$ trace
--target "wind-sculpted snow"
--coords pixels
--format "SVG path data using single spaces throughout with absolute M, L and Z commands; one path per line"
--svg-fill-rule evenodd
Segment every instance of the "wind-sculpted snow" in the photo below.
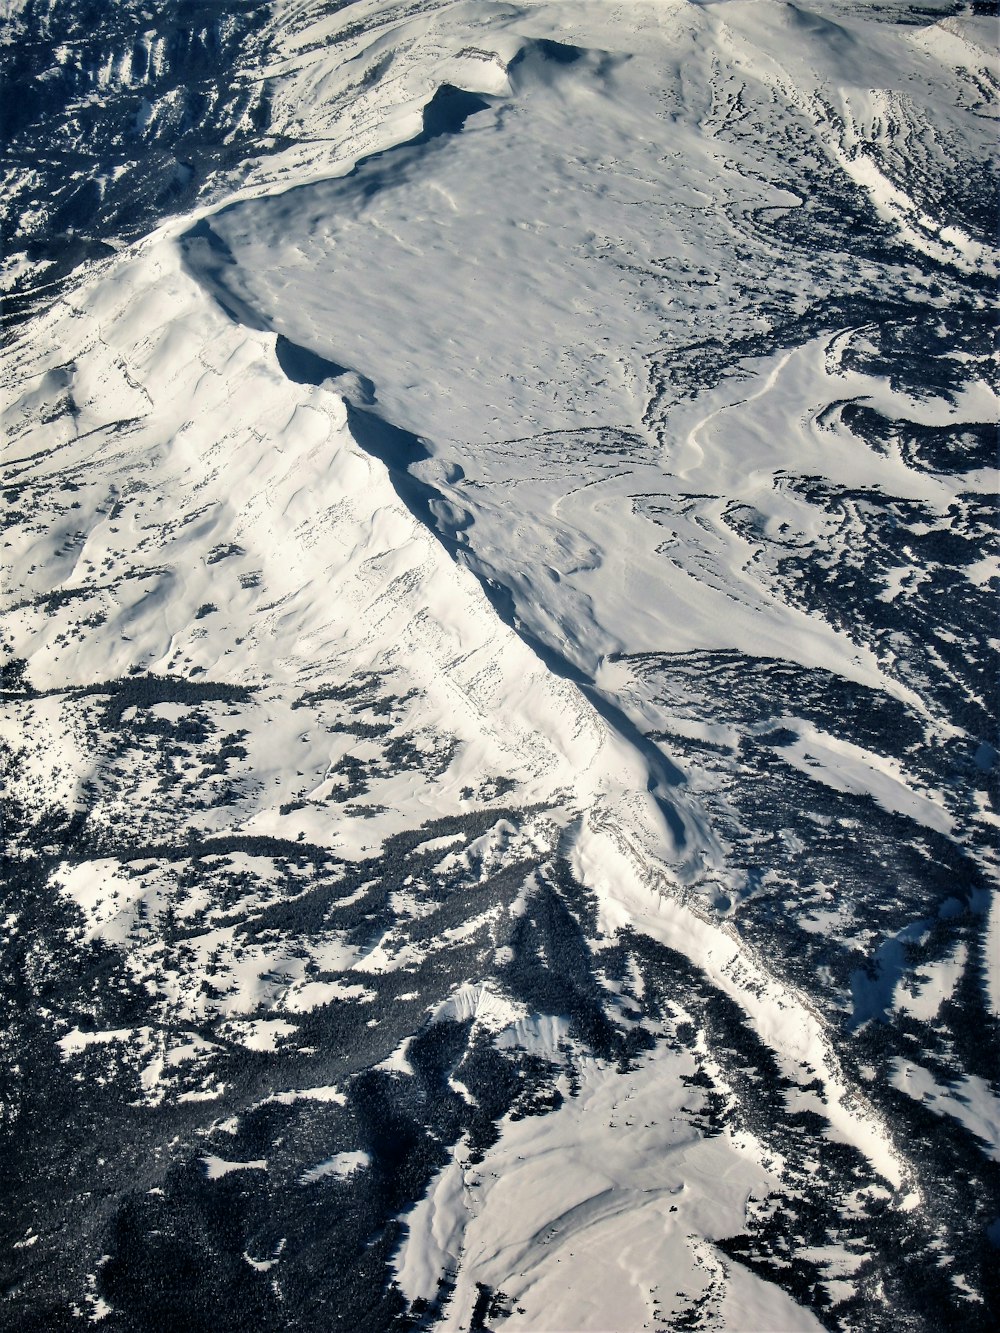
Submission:
M 30 241 L 11 258 L 17 322 L 4 357 L 6 912 L 2 968 L 4 1309 L 13 1326 L 136 1329 L 988 1329 L 996 1321 L 998 1220 L 997 594 L 993 139 L 998 69 L 989 18 L 962 7 L 778 2 L 335 4 L 89 10 L 27 3 L 7 13 L 10 76 L 29 90 L 11 123 L 17 166 L 8 200 Z M 35 151 L 54 122 L 77 162 Z M 104 172 L 98 205 L 87 205 L 86 155 Z M 164 188 L 182 153 L 192 176 Z

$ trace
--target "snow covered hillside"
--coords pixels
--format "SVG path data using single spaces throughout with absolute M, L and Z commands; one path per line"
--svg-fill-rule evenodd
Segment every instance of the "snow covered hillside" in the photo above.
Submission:
M 0 1323 L 23 1330 L 605 1330 L 988 1330 L 1000 1316 L 1000 989 L 996 276 L 998 37 L 991 4 L 756 0 L 361 0 L 17 2 L 0 14 L 5 141 L 3 588 L 4 919 L 0 950 Z

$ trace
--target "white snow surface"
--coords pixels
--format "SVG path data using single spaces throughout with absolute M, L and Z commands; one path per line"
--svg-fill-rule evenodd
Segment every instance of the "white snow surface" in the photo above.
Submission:
M 208 1155 L 202 1159 L 204 1165 L 207 1178 L 213 1180 L 221 1178 L 233 1172 L 247 1170 L 267 1170 L 267 1162 L 263 1159 L 244 1162 L 232 1162 L 213 1155 Z
M 871 127 L 886 114 L 971 134 L 957 91 L 968 53 L 995 70 L 980 24 L 956 20 L 916 33 L 765 0 L 712 3 L 470 3 L 420 7 L 379 25 L 374 0 L 361 0 L 345 43 L 298 48 L 294 34 L 273 71 L 278 119 L 313 104 L 329 119 L 315 139 L 250 170 L 224 209 L 167 223 L 38 320 L 12 351 L 4 406 L 11 459 L 81 483 L 74 512 L 12 535 L 5 634 L 39 692 L 170 671 L 257 690 L 239 806 L 187 812 L 196 831 L 304 840 L 354 863 L 372 857 L 393 834 L 469 809 L 468 789 L 494 773 L 516 782 L 519 804 L 542 808 L 532 832 L 539 846 L 563 838 L 579 880 L 598 897 L 602 933 L 633 926 L 686 955 L 743 1010 L 786 1072 L 816 1071 L 832 1135 L 859 1148 L 885 1182 L 919 1202 L 905 1149 L 846 1080 L 817 1011 L 704 906 L 728 872 L 719 838 L 692 787 L 651 777 L 647 762 L 593 700 L 613 698 L 640 720 L 645 706 L 617 654 L 729 649 L 821 669 L 894 697 L 944 733 L 947 724 L 867 647 L 783 598 L 723 512 L 726 502 L 752 506 L 762 527 L 822 539 L 824 514 L 786 483 L 789 472 L 882 491 L 946 514 L 957 493 L 987 493 L 995 477 L 922 473 L 867 447 L 825 414 L 831 402 L 855 399 L 926 425 L 977 420 L 997 403 L 985 380 L 955 400 L 902 398 L 889 382 L 850 369 L 851 327 L 807 338 L 649 423 L 652 360 L 701 312 L 718 326 L 745 297 L 727 258 L 752 210 L 799 206 L 717 136 L 742 90 L 794 121 L 898 229 L 903 245 L 970 273 L 996 274 L 994 254 L 914 203 Z M 458 1268 L 458 1289 L 441 1327 L 458 1329 L 481 1281 L 512 1296 L 511 1330 L 638 1329 L 699 1299 L 726 1330 L 808 1330 L 820 1325 L 777 1288 L 718 1255 L 711 1242 L 742 1230 L 748 1202 L 779 1182 L 750 1134 L 702 1138 L 682 1116 L 687 1056 L 658 1051 L 624 1076 L 584 1057 L 581 1089 L 550 1114 L 510 1122 L 477 1166 L 455 1155 L 411 1214 L 396 1270 L 407 1298 L 432 1297 L 442 1272 Z M 296 1040 L 297 1023 L 258 1014 L 279 1001 L 293 1018 L 335 1001 L 363 1004 L 370 975 L 401 969 L 450 940 L 404 945 L 390 932 L 364 952 L 332 931 L 306 960 L 266 940 L 238 951 L 226 922 L 190 942 L 195 978 L 213 954 L 229 1039 L 259 1052 Z M 407 727 L 430 752 L 445 738 L 454 748 L 442 771 L 381 774 L 355 805 L 325 805 L 345 754 L 366 758 L 365 741 L 338 731 L 305 733 L 287 695 L 368 670 L 391 679 Z M 953 831 L 945 800 L 900 767 L 800 718 L 784 718 L 796 737 L 778 756 L 837 791 L 864 794 L 922 830 Z M 101 858 L 58 869 L 60 892 L 80 910 L 80 938 L 129 946 L 137 978 L 152 975 L 161 946 L 141 925 L 167 909 L 162 884 Z M 53 694 L 23 714 L 45 737 L 18 775 L 21 797 L 45 809 L 79 796 L 97 764 Z M 429 1016 L 473 1022 L 497 1041 L 557 1060 L 569 1029 L 469 980 Z M 456 560 L 399 497 L 388 470 L 351 429 L 352 413 L 369 410 L 419 438 L 428 456 L 413 469 L 459 550 Z M 154 1102 L 199 1045 L 166 1049 L 147 1031 L 73 1029 L 59 1039 L 67 1061 L 99 1043 L 130 1044 L 148 1061 L 142 1087 Z M 972 1079 L 944 1092 L 914 1063 L 893 1081 L 997 1144 L 996 1100 Z M 487 103 L 458 133 L 415 144 L 422 108 L 444 81 L 481 94 Z M 477 843 L 436 837 L 423 846 L 483 875 L 519 850 L 499 826 Z M 71 644 L 31 598 L 77 592 L 104 620 Z M 289 380 L 274 355 L 278 335 L 344 368 L 317 385 Z M 205 1018 L 203 995 L 180 970 L 164 983 L 173 1014 L 187 1024 Z M 347 107 L 346 51 L 363 70 L 392 50 L 396 69 Z M 302 1183 L 351 1178 L 370 1161 L 360 1149 L 316 1163 Z M 902 1005 L 932 1016 L 955 979 L 945 967 Z M 629 458 L 574 447 L 597 425 L 629 435 Z M 498 616 L 480 578 L 514 583 L 519 633 Z M 61 390 L 68 375 L 77 411 L 38 430 L 31 418 Z M 274 1100 L 342 1101 L 337 1088 L 275 1091 Z M 202 1157 L 208 1179 L 268 1165 Z M 313 42 L 347 27 L 339 12 L 308 31 Z M 313 979 L 305 963 L 352 975 L 352 984 Z M 547 41 L 576 47 L 575 65 L 553 59 Z M 410 1074 L 405 1042 L 382 1067 Z M 789 276 L 788 300 L 803 296 L 808 275 Z M 204 219 L 217 241 L 183 237 Z M 170 901 L 179 921 L 202 904 Z M 571 670 L 553 672 L 538 642 Z
M 704 1301 L 719 1329 L 818 1330 L 819 1323 L 772 1286 L 718 1257 L 710 1242 L 740 1227 L 749 1199 L 763 1197 L 773 1180 L 759 1162 L 753 1139 L 703 1138 L 691 1132 L 680 1110 L 687 1094 L 679 1079 L 690 1059 L 659 1055 L 625 1077 L 590 1060 L 582 1062 L 580 1089 L 555 1112 L 506 1125 L 499 1143 L 476 1165 L 463 1160 L 461 1148 L 408 1219 L 408 1235 L 398 1259 L 398 1282 L 409 1298 L 433 1296 L 440 1271 L 458 1272 L 453 1314 L 446 1312 L 441 1328 L 457 1330 L 480 1282 L 509 1294 L 516 1311 L 505 1322 L 512 1329 L 543 1331 L 641 1329 L 653 1318 L 669 1323 L 693 1301 Z
M 341 1178 L 348 1177 L 367 1166 L 371 1159 L 364 1150 L 351 1150 L 339 1153 L 309 1169 L 302 1176 L 302 1184 L 311 1184 L 330 1176 Z
M 1000 1098 L 985 1080 L 974 1076 L 963 1076 L 950 1085 L 942 1084 L 925 1068 L 918 1063 L 896 1059 L 891 1083 L 909 1096 L 927 1104 L 936 1115 L 948 1115 L 958 1120 L 978 1139 L 984 1154 L 996 1161 L 1000 1160 Z

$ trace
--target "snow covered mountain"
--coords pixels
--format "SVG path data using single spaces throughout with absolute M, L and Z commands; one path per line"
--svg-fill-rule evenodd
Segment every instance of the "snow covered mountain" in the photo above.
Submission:
M 995 5 L 853 0 L 518 0 L 274 0 L 264 3 L 8 0 L 2 14 L 6 340 L 0 361 L 5 430 L 2 618 L 5 876 L 0 993 L 0 1324 L 22 1330 L 619 1330 L 991 1329 L 1000 1305 L 1000 909 L 998 898 L 996 136 L 1000 91 Z

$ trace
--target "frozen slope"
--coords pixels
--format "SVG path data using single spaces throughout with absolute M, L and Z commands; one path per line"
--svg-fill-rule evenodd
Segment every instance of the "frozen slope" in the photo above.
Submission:
M 5 723 L 10 891 L 4 950 L 6 1314 L 32 1326 L 150 1328 L 889 1328 L 990 1327 L 996 1252 L 996 891 L 995 386 L 989 157 L 997 66 L 985 20 L 887 5 L 677 4 L 287 4 L 251 11 L 209 68 L 221 94 L 260 81 L 268 121 L 212 131 L 248 156 L 184 198 L 201 203 L 43 301 L 5 351 Z M 141 78 L 110 63 L 102 120 L 113 138 Z
M 690 940 L 707 967 L 729 941 L 683 909 L 656 920 L 697 835 L 694 819 L 672 811 L 682 845 L 648 795 L 646 765 L 572 684 L 552 674 L 498 617 L 476 580 L 440 548 L 394 494 L 386 468 L 356 446 L 339 396 L 291 382 L 277 370 L 272 338 L 230 325 L 184 272 L 176 245 L 158 237 L 75 307 L 54 312 L 47 335 L 56 351 L 31 365 L 31 398 L 11 405 L 47 416 L 68 387 L 76 408 L 39 462 L 29 424 L 7 478 L 34 507 L 8 530 L 22 548 L 24 596 L 7 607 L 6 628 L 31 677 L 9 697 L 10 827 L 29 854 L 15 870 L 22 910 L 9 922 L 12 965 L 39 971 L 34 1005 L 13 1004 L 12 1035 L 39 1063 L 20 1071 L 9 1105 L 17 1118 L 65 1104 L 73 1131 L 22 1138 L 11 1190 L 23 1235 L 47 1237 L 64 1202 L 55 1180 L 85 1181 L 98 1166 L 124 1189 L 162 1178 L 147 1144 L 192 1140 L 213 1184 L 242 1164 L 287 1175 L 293 1214 L 305 1187 L 334 1188 L 303 1142 L 288 1157 L 271 1127 L 267 1154 L 244 1158 L 239 1144 L 272 1104 L 303 1108 L 315 1143 L 317 1102 L 324 1107 L 323 1153 L 344 1139 L 378 1177 L 383 1115 L 348 1088 L 361 1072 L 410 1104 L 409 1080 L 425 1072 L 410 1051 L 447 1033 L 445 1057 L 454 1072 L 442 1127 L 426 1105 L 414 1112 L 430 1143 L 459 1133 L 462 1153 L 488 1151 L 493 1115 L 555 1109 L 578 1062 L 613 1089 L 615 1062 L 650 1045 L 604 1017 L 605 985 L 578 923 L 557 894 L 608 896 L 613 928 L 649 914 L 655 935 Z M 742 1309 L 716 1259 L 702 1282 L 703 1244 L 739 1229 L 747 1184 L 716 1204 L 678 1251 L 692 1271 L 684 1301 Z M 177 1254 L 147 1255 L 178 1319 L 191 1319 L 223 1276 L 210 1264 L 193 1292 L 172 1291 Z M 779 1181 L 753 1139 L 728 1134 L 713 1150 L 763 1193 Z M 126 1251 L 103 1273 L 93 1309 L 136 1308 Z M 683 1091 L 700 1062 L 691 1054 L 650 1071 L 675 1091 L 677 1121 L 693 1114 Z M 549 1006 L 558 1042 L 522 1056 L 522 1028 Z M 735 1289 L 762 1309 L 785 1308 L 757 1279 L 740 1278 Z M 268 1288 L 239 1295 L 236 1310 L 274 1320 Z M 275 1290 L 288 1300 L 300 1281 L 290 1254 Z M 611 1175 L 617 1214 L 630 1214 L 627 1178 Z M 157 495 L 190 495 L 190 505 L 164 513 Z M 428 1185 L 439 1147 L 411 1168 Z M 140 1119 L 123 1139 L 119 1098 Z M 532 912 L 549 918 L 540 959 Z M 749 1003 L 761 997 L 738 979 L 725 983 Z M 578 1131 L 558 1118 L 552 1131 L 571 1145 Z M 319 1244 L 344 1245 L 331 1220 Z M 246 1251 L 253 1258 L 265 1242 L 254 1227 Z M 635 1145 L 633 1173 L 655 1145 Z M 66 989 L 68 967 L 86 977 Z

